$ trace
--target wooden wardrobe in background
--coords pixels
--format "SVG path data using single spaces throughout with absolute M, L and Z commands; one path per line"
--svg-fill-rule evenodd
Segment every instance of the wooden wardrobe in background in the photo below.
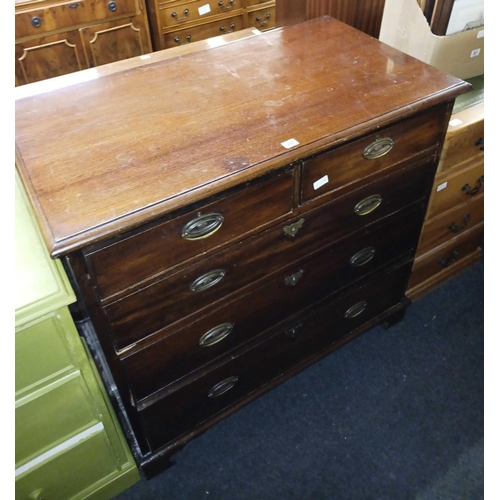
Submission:
M 385 0 L 280 0 L 276 2 L 276 26 L 282 26 L 294 24 L 325 15 L 329 15 L 358 29 L 378 39 L 385 4 Z

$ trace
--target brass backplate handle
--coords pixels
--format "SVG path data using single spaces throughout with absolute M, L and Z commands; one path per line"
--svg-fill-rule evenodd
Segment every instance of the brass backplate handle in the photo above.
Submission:
M 374 194 L 358 202 L 354 208 L 354 212 L 358 215 L 362 216 L 370 214 L 380 206 L 383 200 L 382 196 L 378 194 Z
M 222 395 L 231 389 L 235 386 L 239 379 L 237 376 L 232 376 L 216 384 L 212 387 L 208 393 L 208 398 L 218 397 Z
M 364 312 L 367 306 L 367 302 L 366 301 L 362 301 L 354 305 L 347 310 L 344 315 L 344 318 L 349 319 L 355 318 Z
M 198 213 L 197 217 L 185 224 L 181 232 L 182 237 L 187 240 L 192 241 L 207 238 L 219 230 L 224 221 L 224 217 L 218 213 L 212 213 L 204 214 Z
M 385 137 L 383 138 L 378 138 L 372 143 L 365 148 L 363 155 L 365 159 L 376 159 L 381 157 L 385 155 L 391 151 L 394 145 L 394 141 L 389 137 Z
M 358 252 L 352 256 L 350 260 L 350 264 L 357 267 L 364 265 L 371 261 L 374 257 L 376 252 L 375 248 L 371 247 L 366 247 Z
M 207 347 L 213 346 L 223 340 L 230 335 L 234 327 L 234 323 L 223 323 L 213 328 L 208 331 L 200 338 L 199 343 L 200 346 Z
M 222 269 L 217 269 L 210 271 L 195 279 L 190 286 L 190 292 L 200 292 L 208 289 L 214 286 L 218 283 L 225 277 L 226 271 Z

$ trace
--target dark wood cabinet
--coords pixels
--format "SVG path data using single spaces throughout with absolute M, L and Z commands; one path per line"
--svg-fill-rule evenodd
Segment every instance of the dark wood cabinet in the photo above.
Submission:
M 72 3 L 58 1 L 52 2 L 45 0 L 16 0 L 15 19 L 15 48 L 16 60 L 15 67 L 16 85 L 22 85 L 145 54 L 151 52 L 151 45 L 147 14 L 142 0 L 118 0 L 114 1 L 92 0 L 78 0 Z
M 128 66 L 118 62 L 95 80 L 63 87 L 48 93 L 17 94 L 16 105 L 17 167 L 27 188 L 52 257 L 62 257 L 80 301 L 73 313 L 121 415 L 139 466 L 149 478 L 167 466 L 172 455 L 191 439 L 247 403 L 375 325 L 400 319 L 409 302 L 405 294 L 433 180 L 454 99 L 470 86 L 392 48 L 331 17 L 322 18 L 253 36 L 175 57 L 159 54 L 154 61 Z

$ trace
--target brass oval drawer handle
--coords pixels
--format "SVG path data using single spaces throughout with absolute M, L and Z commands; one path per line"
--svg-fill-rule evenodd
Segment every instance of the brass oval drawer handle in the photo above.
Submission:
M 226 31 L 226 30 L 225 26 L 220 26 L 220 31 L 224 33 L 230 33 L 235 31 L 235 25 L 236 24 L 232 23 L 230 25 L 230 31 Z
M 303 277 L 304 271 L 301 269 L 296 273 L 286 277 L 284 281 L 286 286 L 295 286 L 302 277 Z
M 355 318 L 364 312 L 367 306 L 368 305 L 366 301 L 362 301 L 358 303 L 349 308 L 344 314 L 344 318 L 349 319 Z
M 478 193 L 478 192 L 482 185 L 484 181 L 484 174 L 483 176 L 482 174 L 476 183 L 476 187 L 472 188 L 470 187 L 468 183 L 467 183 L 462 187 L 461 191 L 464 191 L 466 195 L 468 195 L 472 196 Z
M 364 199 L 357 203 L 353 211 L 358 215 L 362 216 L 370 214 L 380 206 L 383 200 L 382 196 L 378 194 L 374 194 Z
M 383 138 L 379 138 L 365 148 L 363 155 L 365 159 L 376 159 L 381 157 L 385 155 L 391 151 L 394 145 L 394 141 L 389 137 L 385 137 Z
M 203 214 L 199 213 L 197 217 L 186 224 L 181 231 L 181 236 L 185 239 L 190 241 L 202 239 L 209 237 L 219 230 L 224 221 L 224 217 L 218 213 Z
M 298 232 L 299 229 L 303 227 L 305 220 L 306 219 L 302 218 L 300 220 L 295 223 L 293 223 L 289 225 L 283 227 L 283 232 L 286 236 L 295 237 Z
M 470 219 L 470 214 L 466 214 L 462 222 L 458 227 L 454 222 L 449 225 L 448 228 L 452 233 L 457 233 L 462 230 L 466 227 Z
M 204 291 L 214 286 L 218 283 L 225 277 L 226 271 L 222 269 L 217 269 L 209 272 L 201 276 L 194 280 L 190 287 L 190 292 L 199 292 Z
M 232 376 L 216 384 L 212 387 L 208 393 L 208 397 L 211 398 L 218 397 L 222 395 L 231 389 L 235 386 L 239 379 L 237 376 Z
M 350 264 L 357 267 L 364 265 L 371 261 L 374 257 L 376 252 L 375 248 L 371 247 L 366 247 L 358 252 L 352 256 L 350 260 Z
M 484 139 L 485 138 L 481 137 L 475 142 L 475 146 L 480 146 L 480 150 L 483 151 L 484 151 Z
M 199 345 L 205 347 L 209 347 L 214 345 L 221 341 L 231 334 L 234 324 L 230 323 L 223 323 L 211 329 L 204 334 L 199 340 Z

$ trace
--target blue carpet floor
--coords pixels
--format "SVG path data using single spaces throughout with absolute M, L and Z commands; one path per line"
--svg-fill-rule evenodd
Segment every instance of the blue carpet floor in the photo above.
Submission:
M 484 266 L 481 262 L 410 306 L 403 321 L 388 330 L 376 327 L 224 420 L 190 443 L 175 456 L 176 465 L 149 481 L 143 480 L 118 496 L 116 500 L 462 500 L 483 500 L 484 341 Z

